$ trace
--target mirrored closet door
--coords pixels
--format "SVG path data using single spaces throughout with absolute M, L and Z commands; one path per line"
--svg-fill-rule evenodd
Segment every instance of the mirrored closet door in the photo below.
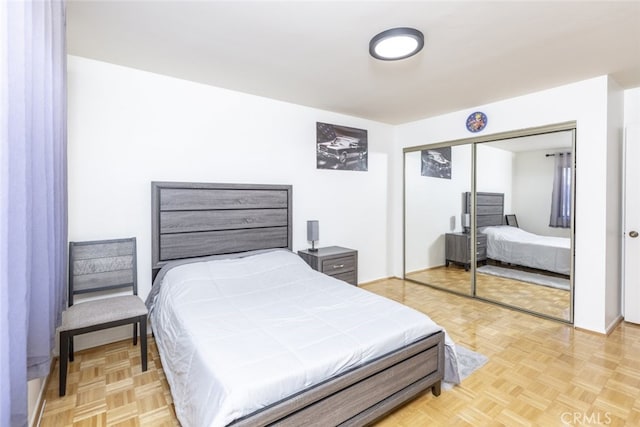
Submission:
M 468 223 L 465 231 L 462 223 L 463 219 L 470 221 L 470 216 L 461 217 L 462 194 L 470 188 L 472 180 L 472 144 L 462 145 L 432 146 L 423 150 L 405 152 L 405 278 L 457 293 L 471 295 L 473 290 L 471 271 L 471 243 Z
M 574 178 L 575 122 L 453 142 L 405 149 L 404 189 L 405 279 L 567 322 L 572 322 L 573 221 L 575 182 Z

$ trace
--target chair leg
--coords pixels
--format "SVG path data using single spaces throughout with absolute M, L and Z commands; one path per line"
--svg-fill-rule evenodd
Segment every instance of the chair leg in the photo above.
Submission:
M 141 357 L 142 371 L 147 371 L 147 316 L 145 315 L 140 317 L 140 325 Z
M 133 324 L 133 344 L 134 346 L 137 345 L 138 331 L 138 324 L 137 322 Z
M 74 337 L 70 335 L 69 340 L 68 348 L 69 352 L 69 361 L 74 361 Z
M 61 332 L 59 339 L 60 350 L 59 361 L 59 396 L 64 396 L 66 393 L 66 379 L 67 375 L 68 351 L 70 346 L 69 341 L 69 336 L 68 332 Z

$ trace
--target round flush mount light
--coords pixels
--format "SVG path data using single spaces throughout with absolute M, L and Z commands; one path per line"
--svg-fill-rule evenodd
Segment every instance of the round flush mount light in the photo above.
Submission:
M 405 59 L 414 55 L 420 51 L 424 45 L 424 34 L 416 29 L 403 27 L 401 28 L 394 28 L 381 32 L 371 39 L 369 46 L 369 51 L 372 56 L 377 59 L 389 61 Z

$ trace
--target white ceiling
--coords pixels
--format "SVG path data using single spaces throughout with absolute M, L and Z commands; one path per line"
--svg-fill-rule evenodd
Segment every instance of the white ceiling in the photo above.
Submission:
M 565 1 L 544 2 L 422 1 L 124 1 L 67 0 L 67 45 L 68 53 L 262 96 L 392 124 L 399 124 L 487 103 L 610 73 L 623 88 L 640 87 L 640 1 L 613 2 Z M 397 62 L 376 61 L 368 55 L 368 41 L 380 31 L 399 26 L 415 27 L 426 35 L 425 47 L 418 56 Z

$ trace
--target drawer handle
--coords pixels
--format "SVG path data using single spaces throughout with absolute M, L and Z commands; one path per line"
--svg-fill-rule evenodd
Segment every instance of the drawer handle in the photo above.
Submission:
M 331 266 L 333 267 L 333 269 L 343 268 L 344 266 L 344 264 L 339 264 L 341 265 L 335 265 Z

